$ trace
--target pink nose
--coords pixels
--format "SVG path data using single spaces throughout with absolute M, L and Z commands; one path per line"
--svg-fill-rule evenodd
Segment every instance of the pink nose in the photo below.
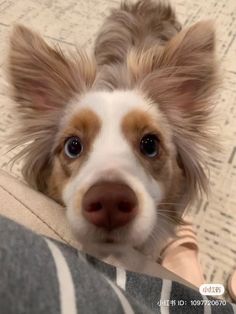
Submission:
M 97 226 L 110 230 L 123 226 L 130 222 L 135 216 L 137 212 L 137 198 L 133 190 L 128 186 L 122 183 L 108 182 L 102 182 L 92 186 L 86 193 L 83 198 L 82 203 L 83 213 L 86 219 L 91 223 Z

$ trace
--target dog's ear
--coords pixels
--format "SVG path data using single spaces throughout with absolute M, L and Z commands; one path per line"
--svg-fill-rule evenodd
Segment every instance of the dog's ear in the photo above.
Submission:
M 182 31 L 175 36 L 163 47 L 155 47 L 143 52 L 132 52 L 128 58 L 127 63 L 128 68 L 132 81 L 158 105 L 159 109 L 163 111 L 169 120 L 173 133 L 174 140 L 178 150 L 179 160 L 189 180 L 189 184 L 190 190 L 194 193 L 196 186 L 206 190 L 206 176 L 202 166 L 204 154 L 211 144 L 212 140 L 209 130 L 209 120 L 213 107 L 211 100 L 219 81 L 218 77 L 217 64 L 215 56 L 215 34 L 213 24 L 208 21 L 198 23 L 186 30 Z
M 21 104 L 20 110 L 24 110 L 24 107 L 33 109 L 39 111 L 59 109 L 65 104 L 77 93 L 81 92 L 92 84 L 95 76 L 95 68 L 85 55 L 79 54 L 75 57 L 67 58 L 59 48 L 52 48 L 37 34 L 23 26 L 16 26 L 12 34 L 10 41 L 10 46 L 8 68 L 9 78 L 13 88 L 13 96 L 16 101 Z
M 52 153 L 52 149 L 57 131 L 60 124 L 60 120 L 63 115 L 62 110 L 71 99 L 76 95 L 83 92 L 91 87 L 95 78 L 96 72 L 95 62 L 84 54 L 77 51 L 75 56 L 66 57 L 59 48 L 52 48 L 37 34 L 22 26 L 16 26 L 13 32 L 10 41 L 10 47 L 8 65 L 8 72 L 9 80 L 11 84 L 13 97 L 16 102 L 17 115 L 20 119 L 19 130 L 15 131 L 12 137 L 11 146 L 15 147 L 27 143 L 23 150 L 13 158 L 13 162 L 24 156 L 24 161 L 23 174 L 27 182 L 42 191 L 47 192 L 48 179 L 51 171 L 53 158 Z
M 133 80 L 140 85 L 143 90 L 148 93 L 151 98 L 158 101 L 165 111 L 174 112 L 177 110 L 189 112 L 201 103 L 206 101 L 212 94 L 216 87 L 217 70 L 215 58 L 215 34 L 213 24 L 209 21 L 198 23 L 186 30 L 182 31 L 175 36 L 163 47 L 157 46 L 147 50 L 144 52 L 136 51 L 129 53 L 127 64 Z

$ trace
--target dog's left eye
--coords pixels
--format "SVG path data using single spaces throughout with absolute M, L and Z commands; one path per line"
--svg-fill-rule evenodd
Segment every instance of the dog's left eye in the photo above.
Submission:
M 156 135 L 152 134 L 148 134 L 144 136 L 143 137 L 140 142 L 140 150 L 142 154 L 146 156 L 151 158 L 155 157 L 159 155 L 159 140 Z
M 64 148 L 65 154 L 70 158 L 76 158 L 80 156 L 83 150 L 83 146 L 79 137 L 74 137 L 76 136 L 72 137 L 71 137 L 66 140 Z

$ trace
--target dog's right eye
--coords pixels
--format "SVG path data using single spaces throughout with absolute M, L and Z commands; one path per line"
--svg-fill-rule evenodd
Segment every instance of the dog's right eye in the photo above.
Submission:
M 83 146 L 79 137 L 74 136 L 69 138 L 65 141 L 64 151 L 66 155 L 66 156 L 72 159 L 76 158 L 80 156 L 83 150 Z
M 141 139 L 140 146 L 140 150 L 142 154 L 150 158 L 153 158 L 158 156 L 159 154 L 159 141 L 156 135 L 152 134 L 147 134 Z

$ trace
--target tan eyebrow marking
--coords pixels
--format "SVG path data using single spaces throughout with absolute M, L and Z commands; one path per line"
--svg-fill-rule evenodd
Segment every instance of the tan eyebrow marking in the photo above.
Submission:
M 75 115 L 68 121 L 67 126 L 61 133 L 59 142 L 58 146 L 55 151 L 53 157 L 54 158 L 53 167 L 49 182 L 49 193 L 55 200 L 61 201 L 62 191 L 64 186 L 71 176 L 76 175 L 83 164 L 87 159 L 91 150 L 92 145 L 101 128 L 102 123 L 98 116 L 90 109 L 85 108 L 87 109 L 83 109 Z M 84 147 L 81 156 L 75 159 L 70 159 L 65 156 L 64 151 L 64 144 L 66 139 L 71 136 L 76 136 L 80 137 Z

